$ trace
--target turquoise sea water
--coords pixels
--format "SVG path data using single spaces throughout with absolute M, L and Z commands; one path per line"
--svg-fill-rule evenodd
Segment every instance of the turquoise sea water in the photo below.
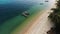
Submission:
M 10 34 L 10 32 L 12 32 L 17 26 L 21 24 L 27 19 L 30 17 L 32 16 L 30 15 L 37 14 L 37 12 L 45 9 L 48 7 L 49 7 L 50 3 L 49 5 L 49 2 L 45 2 L 45 0 L 41 1 L 43 0 L 0 0 L 0 34 Z M 25 18 L 24 16 L 21 16 L 21 13 L 25 11 L 28 11 L 30 13 L 29 17 Z M 41 2 L 41 6 L 40 4 Z

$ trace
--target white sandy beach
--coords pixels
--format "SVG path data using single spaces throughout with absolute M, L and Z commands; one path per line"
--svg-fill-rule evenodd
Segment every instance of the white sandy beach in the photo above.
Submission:
M 32 24 L 30 28 L 29 26 L 29 29 L 26 29 L 26 31 L 22 33 L 25 34 L 46 34 L 46 33 L 52 26 L 52 25 L 49 19 L 48 20 L 48 16 L 49 14 L 47 10 L 46 12 L 45 12 L 41 15 L 38 17 L 39 18 L 32 22 L 33 23 L 34 22 L 33 26 Z

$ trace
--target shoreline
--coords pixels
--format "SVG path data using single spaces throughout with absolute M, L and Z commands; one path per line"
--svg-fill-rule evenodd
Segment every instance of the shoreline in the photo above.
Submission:
M 48 17 L 51 12 L 51 10 L 50 10 L 51 8 L 56 8 L 56 6 L 55 5 L 53 5 L 51 7 L 49 7 L 49 9 L 45 10 L 46 12 L 43 11 L 43 14 L 38 15 L 40 17 L 36 18 L 36 20 L 32 21 L 33 23 L 30 28 L 30 26 L 28 30 L 26 29 L 26 31 L 21 34 L 37 34 L 37 33 L 36 33 L 37 31 L 35 32 L 36 29 L 35 29 L 35 26 L 37 28 L 37 30 L 40 28 L 37 28 L 38 26 L 37 25 L 43 19 L 43 20 L 45 20 L 41 17 L 45 13 L 49 14 L 46 17 L 48 19 Z M 46 29 L 46 31 L 45 34 L 48 34 L 46 32 L 51 29 L 50 28 L 54 26 L 54 24 L 50 22 L 49 20 L 46 21 L 50 23 L 49 26 L 46 27 L 50 27 Z M 42 30 L 44 30 L 44 28 L 41 30 L 41 31 L 38 31 L 38 32 L 40 32 L 40 33 L 38 33 L 38 34 L 41 34 L 41 32 Z M 55 4 L 55 3 L 54 3 Z M 45 18 L 45 17 L 44 17 Z M 39 20 L 40 20 L 40 21 Z M 41 23 L 40 24 L 41 24 Z M 37 27 L 36 26 L 37 26 Z M 34 29 L 35 29 L 35 30 Z

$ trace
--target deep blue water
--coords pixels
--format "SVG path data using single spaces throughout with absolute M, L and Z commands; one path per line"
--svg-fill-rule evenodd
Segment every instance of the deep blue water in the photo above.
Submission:
M 30 7 L 34 5 L 34 3 L 31 3 L 33 4 L 22 2 L 24 3 L 20 2 L 19 3 L 17 2 L 13 2 L 15 1 L 9 3 L 5 3 L 5 4 L 0 2 L 0 24 L 3 24 L 3 22 L 12 18 L 19 15 L 20 14 L 24 11 L 28 10 Z M 2 0 L 0 0 L 0 1 L 1 1 Z M 6 2 L 6 1 L 5 0 L 5 2 Z

